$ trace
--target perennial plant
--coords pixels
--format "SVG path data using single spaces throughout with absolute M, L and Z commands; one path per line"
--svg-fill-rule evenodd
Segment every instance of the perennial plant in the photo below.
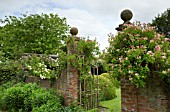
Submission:
M 169 49 L 170 39 L 165 37 L 163 34 L 156 33 L 155 28 L 150 26 L 146 24 L 140 24 L 140 22 L 137 22 L 129 25 L 125 25 L 126 28 L 122 31 L 118 33 L 115 37 L 111 36 L 110 35 L 109 41 L 110 45 L 107 50 L 107 52 L 103 55 L 105 60 L 106 60 L 106 69 L 113 75 L 119 79 L 123 77 L 127 78 L 134 84 L 138 87 L 143 87 L 145 84 L 145 80 L 149 77 L 157 77 L 161 78 L 164 82 L 169 83 L 170 83 L 170 51 Z

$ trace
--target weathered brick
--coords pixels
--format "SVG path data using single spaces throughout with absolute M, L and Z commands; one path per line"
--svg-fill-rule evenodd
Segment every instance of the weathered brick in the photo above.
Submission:
M 122 112 L 127 112 L 131 109 L 133 108 L 136 109 L 135 112 L 170 112 L 170 88 L 164 87 L 164 86 L 161 81 L 161 80 L 152 78 L 154 79 L 149 79 L 147 85 L 146 83 L 146 87 L 137 89 L 137 88 L 134 87 L 134 85 L 130 84 L 130 82 L 125 79 L 123 80 L 121 80 L 121 85 L 123 86 L 121 94 L 122 104 Z

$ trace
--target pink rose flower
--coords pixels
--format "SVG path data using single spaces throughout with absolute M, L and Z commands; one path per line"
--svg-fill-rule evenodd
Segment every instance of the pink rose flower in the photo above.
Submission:
M 161 49 L 162 48 L 158 45 L 155 46 L 155 51 L 160 51 Z

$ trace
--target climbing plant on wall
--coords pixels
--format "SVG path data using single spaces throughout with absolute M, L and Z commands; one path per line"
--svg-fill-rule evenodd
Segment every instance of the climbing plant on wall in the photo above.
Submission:
M 123 77 L 124 77 L 128 79 L 134 84 L 138 87 L 143 87 L 145 84 L 145 79 L 149 77 L 159 77 L 166 82 L 170 82 L 170 50 L 168 50 L 170 42 L 169 39 L 162 35 L 156 32 L 154 28 L 149 26 L 146 24 L 140 24 L 140 22 L 136 22 L 136 23 L 128 25 L 126 25 L 126 27 L 123 31 L 119 32 L 118 33 L 115 37 L 111 37 L 109 38 L 109 42 L 110 46 L 108 47 L 107 52 L 103 55 L 106 62 L 107 69 L 111 74 L 119 79 Z

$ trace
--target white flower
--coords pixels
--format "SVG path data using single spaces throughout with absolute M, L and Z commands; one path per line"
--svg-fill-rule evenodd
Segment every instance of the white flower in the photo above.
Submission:
M 27 64 L 27 68 L 30 70 L 32 70 L 32 67 L 28 65 Z
M 168 70 L 169 74 L 170 72 L 170 67 Z
M 146 37 L 143 38 L 144 40 L 148 40 L 148 38 Z
M 129 80 L 130 80 L 134 79 L 130 77 Z
M 137 56 L 137 59 L 141 59 L 141 56 Z
M 151 51 L 148 51 L 147 54 L 151 55 L 155 54 Z
M 166 53 L 162 53 L 163 56 L 166 56 Z
M 135 76 L 139 76 L 139 73 L 135 73 Z
M 38 63 L 39 67 L 40 66 L 44 65 L 42 63 Z
M 166 59 L 166 56 L 162 56 L 162 59 Z
M 40 74 L 40 78 L 43 79 L 47 78 L 46 77 Z
M 121 50 L 119 49 L 115 50 L 118 52 Z
M 163 74 L 166 74 L 168 72 L 166 71 L 162 71 Z
M 129 74 L 133 74 L 133 71 L 129 70 L 128 72 Z
M 170 39 L 168 38 L 164 38 L 164 41 L 169 41 Z

